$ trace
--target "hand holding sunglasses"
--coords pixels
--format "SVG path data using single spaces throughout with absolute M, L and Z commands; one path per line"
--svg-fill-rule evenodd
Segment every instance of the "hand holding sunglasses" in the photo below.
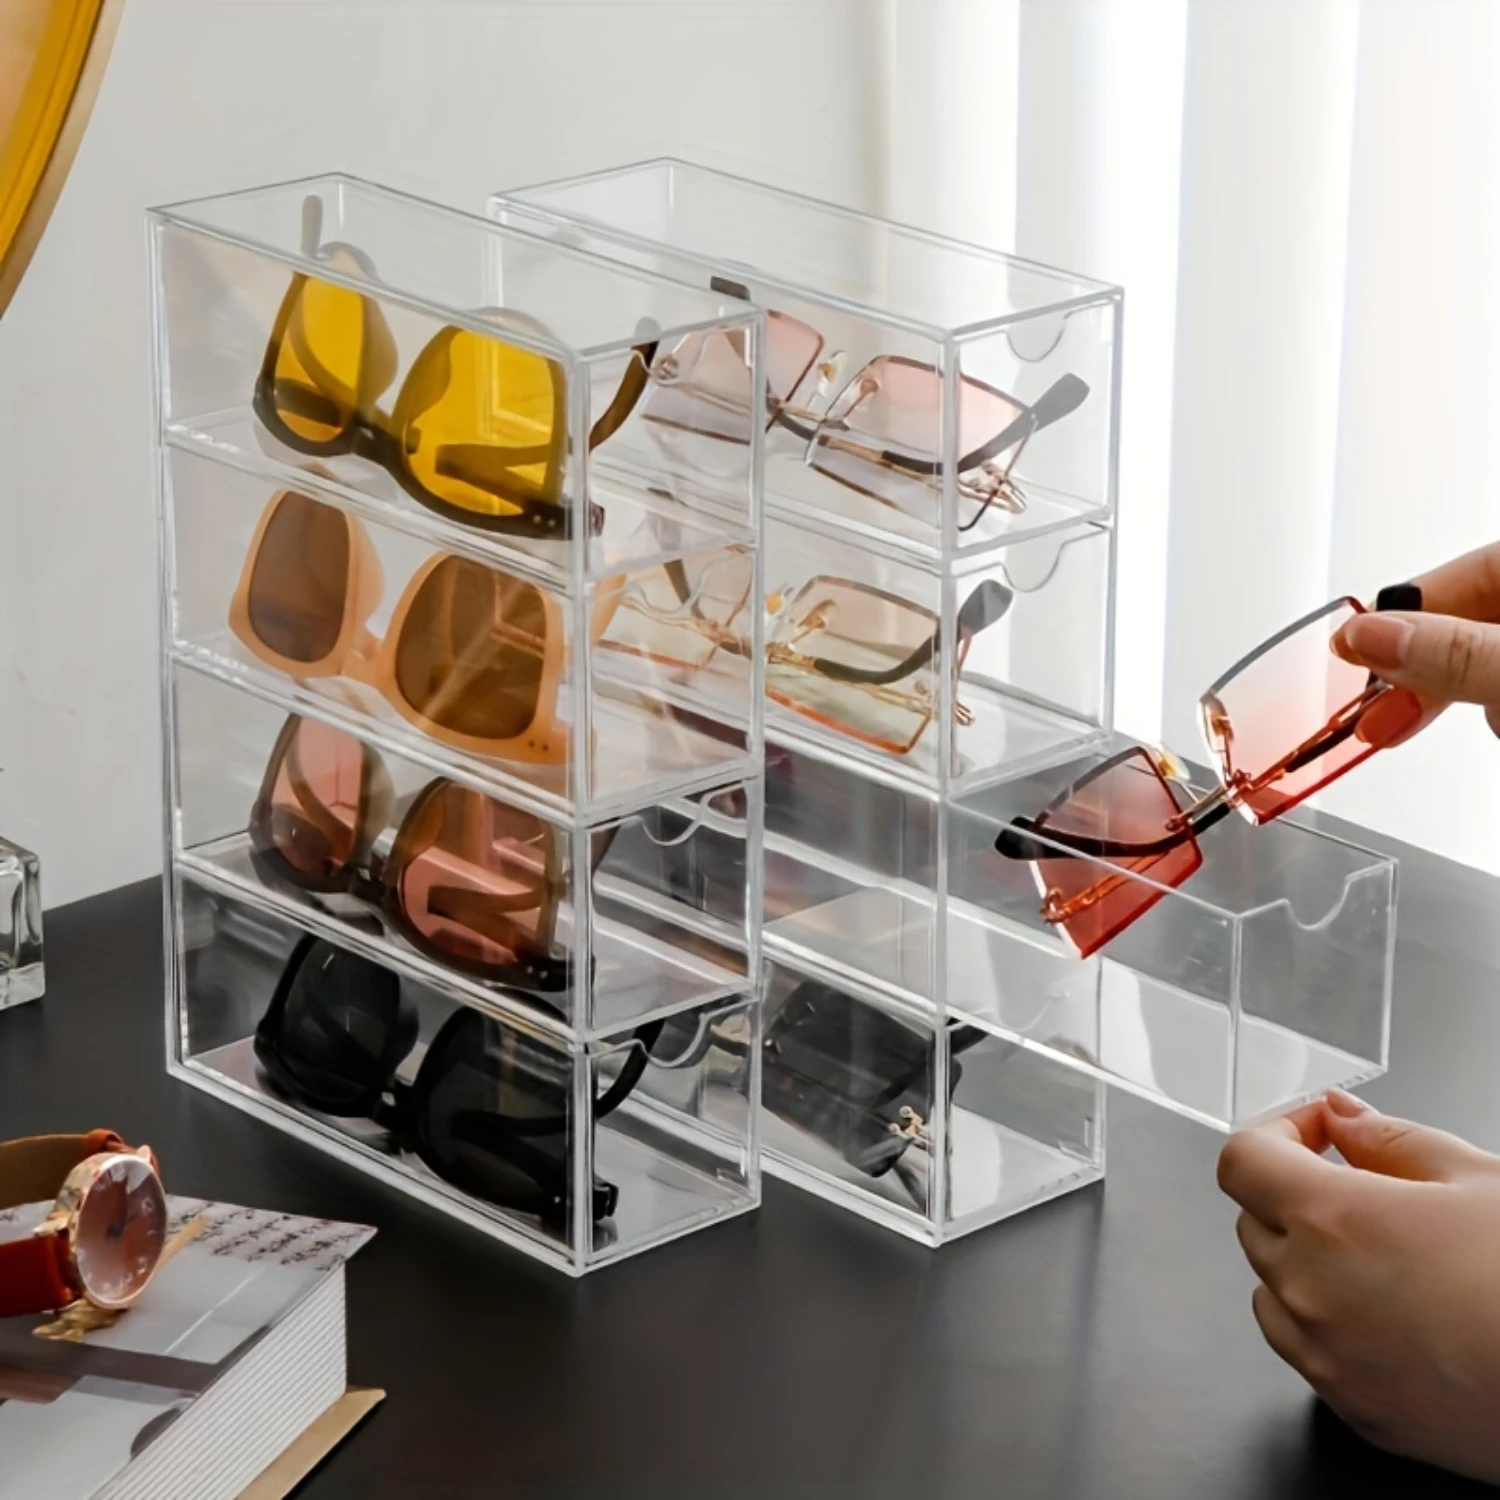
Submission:
M 396 343 L 376 302 L 339 281 L 301 273 L 294 276 L 280 305 L 251 402 L 265 428 L 294 451 L 315 456 L 356 455 L 382 466 L 418 503 L 444 517 L 490 531 L 533 537 L 565 538 L 572 534 L 571 512 L 563 492 L 568 443 L 566 375 L 560 362 L 500 336 L 507 331 L 545 343 L 551 336 L 535 320 L 505 309 L 478 310 L 475 316 L 496 323 L 495 337 L 449 326 L 439 331 L 415 357 L 388 413 L 377 404 L 400 368 Z M 304 200 L 303 237 L 306 257 L 327 264 L 330 274 L 361 284 L 376 281 L 376 271 L 368 257 L 352 245 L 322 242 L 322 200 Z M 589 433 L 590 450 L 611 437 L 627 420 L 645 388 L 657 344 L 645 326 L 618 391 Z M 601 529 L 603 510 L 590 502 L 590 529 Z
M 1410 731 L 1421 720 L 1422 706 L 1413 692 L 1391 687 L 1333 654 L 1330 641 L 1347 622 L 1365 611 L 1358 601 L 1346 597 L 1326 605 L 1272 637 L 1215 682 L 1199 700 L 1204 739 L 1220 770 L 1220 785 L 1186 806 L 1173 785 L 1182 775 L 1168 755 L 1136 746 L 1106 761 L 1068 788 L 1037 816 L 1017 818 L 994 842 L 1001 856 L 1031 862 L 1046 922 L 1059 928 L 1081 958 L 1094 953 L 1191 876 L 1203 862 L 1198 836 L 1235 810 L 1256 826 L 1277 818 Z M 1421 589 L 1405 583 L 1381 590 L 1376 610 L 1420 611 Z

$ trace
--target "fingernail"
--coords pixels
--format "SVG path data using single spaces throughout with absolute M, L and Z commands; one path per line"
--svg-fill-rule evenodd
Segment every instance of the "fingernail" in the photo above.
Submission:
M 1378 697 L 1360 717 L 1356 726 L 1356 738 L 1378 750 L 1392 744 L 1412 731 L 1421 721 L 1423 710 L 1420 700 L 1408 689 L 1388 689 Z
M 1393 616 L 1370 613 L 1349 621 L 1340 633 L 1344 650 L 1340 654 L 1351 655 L 1369 667 L 1395 669 L 1405 665 L 1415 628 L 1410 621 Z
M 1329 1107 L 1334 1113 L 1347 1118 L 1353 1118 L 1370 1111 L 1371 1107 L 1365 1101 L 1339 1088 L 1334 1088 L 1327 1091 L 1326 1098 Z

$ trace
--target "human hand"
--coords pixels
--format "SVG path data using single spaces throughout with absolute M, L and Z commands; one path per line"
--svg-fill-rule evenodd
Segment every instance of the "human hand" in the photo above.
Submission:
M 1241 1245 L 1260 1282 L 1253 1294 L 1253 1313 L 1270 1346 L 1355 1430 L 1378 1447 L 1491 1482 L 1500 1481 L 1500 1425 L 1495 1415 L 1500 1376 L 1500 1159 L 1442 1132 L 1383 1116 L 1352 1096 L 1335 1091 L 1326 1100 L 1228 1140 L 1219 1162 L 1219 1185 L 1243 1210 L 1236 1226 Z M 1335 1146 L 1347 1165 L 1321 1155 Z
M 1332 640 L 1333 649 L 1341 658 L 1374 672 L 1384 682 L 1414 691 L 1423 704 L 1423 717 L 1388 743 L 1394 744 L 1410 737 L 1454 701 L 1483 705 L 1491 729 L 1500 736 L 1500 546 L 1499 542 L 1459 557 L 1414 580 L 1422 590 L 1422 612 L 1371 611 L 1347 622 Z

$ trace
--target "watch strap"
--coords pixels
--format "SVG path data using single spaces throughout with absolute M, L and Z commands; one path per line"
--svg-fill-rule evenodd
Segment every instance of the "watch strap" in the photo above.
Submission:
M 67 1306 L 79 1296 L 69 1275 L 67 1238 L 62 1234 L 28 1235 L 22 1238 L 0 1243 L 0 1318 L 54 1310 Z
M 51 1135 L 17 1139 L 0 1143 L 0 1210 L 55 1198 L 68 1176 L 75 1167 L 92 1155 L 129 1149 L 116 1133 L 102 1129 L 83 1134 Z

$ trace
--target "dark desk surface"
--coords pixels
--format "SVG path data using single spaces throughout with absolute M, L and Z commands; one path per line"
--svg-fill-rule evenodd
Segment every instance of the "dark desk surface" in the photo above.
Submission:
M 351 1376 L 388 1389 L 389 1401 L 304 1488 L 306 1500 L 455 1500 L 502 1495 L 647 1497 L 1001 1496 L 1014 1500 L 1297 1500 L 1354 1494 L 1378 1479 L 1385 1494 L 1443 1498 L 1490 1492 L 1382 1458 L 1339 1427 L 1263 1346 L 1248 1307 L 1252 1283 L 1212 1176 L 1220 1137 L 1125 1097 L 1112 1097 L 1108 1182 L 932 1253 L 770 1182 L 763 1211 L 575 1282 L 546 1272 L 163 1074 L 159 894 L 153 882 L 47 915 L 48 996 L 0 1018 L 0 1136 L 108 1124 L 161 1150 L 174 1190 L 371 1222 L 381 1233 L 351 1266 Z M 1500 886 L 1428 856 L 1404 852 L 1393 1069 L 1370 1098 L 1500 1149 Z

